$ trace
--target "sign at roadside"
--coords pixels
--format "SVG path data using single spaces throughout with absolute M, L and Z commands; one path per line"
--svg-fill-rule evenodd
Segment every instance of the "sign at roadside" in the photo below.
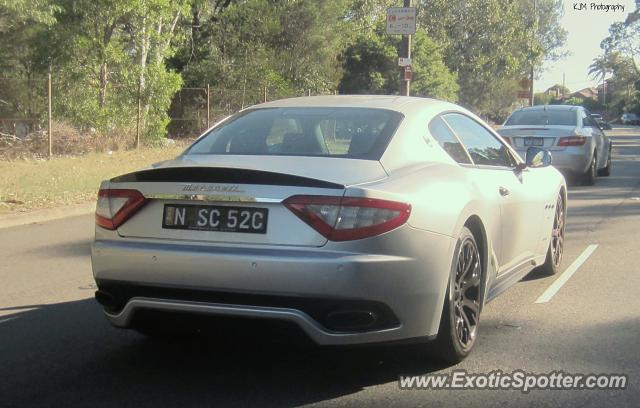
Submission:
M 401 57 L 398 60 L 398 66 L 402 67 L 411 66 L 412 62 L 411 58 L 407 58 Z
M 411 81 L 412 79 L 412 70 L 410 65 L 404 67 L 404 76 L 403 80 L 406 81 Z
M 396 35 L 413 35 L 416 31 L 416 7 L 391 7 L 387 9 L 386 30 L 387 34 Z

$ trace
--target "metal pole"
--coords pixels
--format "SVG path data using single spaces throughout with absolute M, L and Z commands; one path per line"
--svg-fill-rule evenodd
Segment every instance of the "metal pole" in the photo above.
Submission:
M 531 55 L 531 69 L 530 73 L 529 106 L 534 106 L 534 61 L 533 50 L 532 48 L 534 43 L 537 27 L 536 20 L 537 22 L 537 0 L 533 0 L 533 17 L 534 19 L 532 23 L 532 34 L 531 51 L 530 49 Z
M 263 92 L 263 102 L 266 103 L 267 101 L 267 86 L 265 86 L 263 90 L 264 94 Z
M 206 90 L 207 96 L 207 130 L 210 126 L 210 86 L 208 83 L 207 86 Z
M 140 131 L 141 109 L 141 81 L 139 81 L 138 85 L 137 100 L 138 104 L 137 115 L 136 135 L 136 139 L 135 148 L 137 149 L 139 148 L 140 140 Z
M 400 50 L 399 57 L 411 58 L 411 45 L 412 35 L 403 35 Z M 410 94 L 410 80 L 404 80 L 404 73 L 405 67 L 401 67 L 400 70 L 401 79 L 400 84 L 400 95 L 409 96 Z M 403 7 L 411 7 L 412 0 L 404 0 Z
M 534 72 L 533 61 L 531 64 L 530 80 L 529 95 L 529 106 L 533 106 L 534 104 L 533 81 L 534 83 Z
M 608 114 L 607 113 L 606 96 L 606 84 L 605 75 L 603 75 L 603 103 L 604 115 Z
M 48 155 L 49 161 L 52 157 L 52 82 L 51 71 L 48 74 Z

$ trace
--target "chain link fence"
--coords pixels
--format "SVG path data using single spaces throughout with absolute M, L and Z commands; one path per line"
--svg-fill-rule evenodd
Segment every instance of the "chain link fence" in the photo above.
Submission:
M 272 100 L 285 98 L 318 95 L 310 90 L 294 92 L 285 92 L 264 87 L 263 88 L 239 89 L 215 88 L 206 86 L 201 88 L 191 87 L 182 88 L 173 99 L 169 112 L 171 120 L 168 129 L 169 137 L 174 138 L 190 137 L 201 133 L 220 120 L 247 107 Z
M 0 160 L 28 157 L 45 158 L 55 155 L 80 154 L 95 150 L 109 150 L 135 147 L 145 120 L 140 120 L 141 110 L 134 107 L 140 99 L 139 91 L 128 86 L 109 84 L 107 91 L 92 98 L 89 102 L 104 105 L 105 115 L 111 115 L 110 120 L 116 120 L 117 124 L 112 131 L 99 132 L 91 127 L 79 126 L 76 119 L 86 115 L 79 97 L 74 95 L 74 90 L 69 87 L 70 79 L 52 74 L 50 80 L 47 76 L 25 79 L 0 77 Z M 290 97 L 317 95 L 311 90 L 291 92 L 278 91 L 267 87 L 257 88 L 231 89 L 205 86 L 199 87 L 184 87 L 174 95 L 168 113 L 170 121 L 167 127 L 167 134 L 170 139 L 193 139 L 221 119 L 249 106 L 268 101 Z M 65 95 L 65 101 L 57 95 Z M 88 85 L 95 88 L 97 84 Z

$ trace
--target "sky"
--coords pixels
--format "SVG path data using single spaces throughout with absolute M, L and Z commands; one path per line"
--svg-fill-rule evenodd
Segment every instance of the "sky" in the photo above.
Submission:
M 588 75 L 588 67 L 594 58 L 602 54 L 599 43 L 608 36 L 608 28 L 614 22 L 625 20 L 628 13 L 635 9 L 635 4 L 634 0 L 612 1 L 603 0 L 597 1 L 585 1 L 579 2 L 564 0 L 564 15 L 561 21 L 562 26 L 568 31 L 566 43 L 564 49 L 570 53 L 567 57 L 557 61 L 545 63 L 541 77 L 534 82 L 534 92 L 540 92 L 556 84 L 562 84 L 564 72 L 566 77 L 565 84 L 572 92 L 591 86 L 597 85 L 597 81 L 590 79 Z M 624 12 L 618 11 L 591 10 L 591 3 L 597 4 L 624 5 Z M 578 9 L 581 3 L 585 5 L 587 9 L 579 10 L 574 9 L 574 3 Z

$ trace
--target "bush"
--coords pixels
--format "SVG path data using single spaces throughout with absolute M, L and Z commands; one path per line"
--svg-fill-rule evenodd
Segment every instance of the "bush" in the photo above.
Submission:
M 91 129 L 83 132 L 65 122 L 53 121 L 52 126 L 52 153 L 57 156 L 77 156 L 92 152 L 105 152 L 132 149 L 135 145 L 135 129 L 127 128 L 117 129 L 107 132 L 102 132 Z M 27 134 L 25 138 L 19 138 L 14 135 L 0 133 L 0 160 L 44 158 L 48 157 L 48 148 L 49 144 L 48 133 L 45 129 Z M 155 140 L 151 140 L 144 144 L 155 145 L 162 144 Z

